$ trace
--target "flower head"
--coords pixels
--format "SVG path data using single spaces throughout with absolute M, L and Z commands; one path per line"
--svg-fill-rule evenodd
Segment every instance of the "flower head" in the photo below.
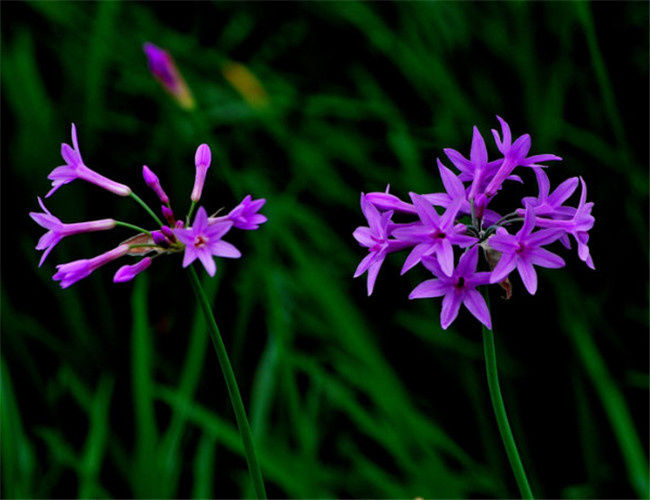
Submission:
M 179 240 L 186 245 L 183 262 L 183 267 L 189 266 L 195 259 L 199 259 L 210 276 L 214 276 L 216 269 L 216 265 L 212 256 L 231 258 L 237 258 L 241 257 L 241 253 L 233 245 L 220 239 L 229 231 L 233 224 L 229 221 L 223 221 L 209 224 L 207 214 L 204 208 L 200 207 L 197 212 L 192 226 L 186 229 L 177 229 L 173 232 Z
M 444 330 L 455 320 L 462 304 L 480 321 L 491 330 L 491 320 L 489 311 L 485 300 L 475 288 L 490 282 L 490 272 L 476 272 L 478 260 L 478 246 L 474 246 L 462 255 L 457 266 L 449 276 L 442 269 L 436 260 L 431 258 L 425 258 L 422 263 L 438 278 L 428 280 L 421 283 L 411 292 L 408 299 L 429 298 L 443 296 L 441 315 L 441 325 Z
M 73 147 L 63 142 L 61 149 L 61 155 L 66 164 L 56 168 L 49 174 L 48 179 L 52 180 L 52 189 L 47 193 L 46 198 L 50 196 L 63 185 L 71 182 L 76 179 L 80 179 L 97 185 L 109 191 L 121 196 L 129 196 L 132 190 L 127 186 L 111 180 L 95 172 L 87 167 L 83 162 L 80 152 L 77 139 L 76 127 L 73 122 L 71 131 Z
M 529 293 L 534 294 L 537 288 L 536 267 L 557 268 L 564 266 L 564 260 L 544 247 L 558 241 L 570 249 L 569 235 L 577 241 L 579 257 L 593 269 L 593 261 L 588 247 L 589 233 L 594 224 L 592 213 L 593 203 L 586 201 L 586 186 L 581 177 L 582 193 L 577 207 L 564 206 L 577 187 L 579 178 L 566 179 L 552 192 L 542 162 L 562 160 L 554 154 L 530 155 L 531 137 L 525 134 L 513 140 L 509 125 L 498 116 L 502 132 L 492 131 L 500 157 L 490 162 L 485 141 L 478 128 L 474 126 L 469 159 L 453 149 L 443 149 L 459 173 L 454 173 L 438 159 L 437 164 L 444 191 L 424 194 L 410 193 L 411 204 L 386 191 L 362 195 L 361 208 L 370 226 L 357 228 L 353 235 L 369 252 L 356 269 L 355 277 L 368 271 L 368 293 L 372 292 L 378 271 L 389 253 L 410 249 L 403 262 L 402 274 L 420 263 L 435 275 L 436 279 L 425 281 L 412 292 L 411 298 L 443 296 L 441 322 L 445 329 L 457 315 L 462 303 L 484 324 L 490 328 L 489 312 L 476 286 L 498 283 L 511 298 L 512 290 L 509 274 L 516 269 Z M 512 209 L 503 216 L 487 207 L 505 180 L 524 181 L 512 171 L 519 166 L 530 167 L 537 177 L 539 196 L 522 198 L 523 207 Z M 484 251 L 484 266 L 492 271 L 476 272 L 480 246 Z M 468 248 L 454 267 L 456 248 Z M 508 228 L 520 223 L 519 230 L 511 235 Z M 391 220 L 394 214 L 408 220 Z M 436 207 L 443 207 L 444 213 L 440 214 Z

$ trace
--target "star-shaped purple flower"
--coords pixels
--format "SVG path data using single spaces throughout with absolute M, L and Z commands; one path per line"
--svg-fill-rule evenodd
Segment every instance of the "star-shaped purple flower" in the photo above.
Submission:
M 36 249 L 39 250 L 45 250 L 39 263 L 39 268 L 53 248 L 65 237 L 71 235 L 95 231 L 108 230 L 115 227 L 115 221 L 112 219 L 106 219 L 70 224 L 63 223 L 47 209 L 40 197 L 38 197 L 38 202 L 45 213 L 30 212 L 30 217 L 42 227 L 48 230 L 39 240 Z
M 555 229 L 545 229 L 532 233 L 536 220 L 532 209 L 528 206 L 522 227 L 515 235 L 510 235 L 505 228 L 500 227 L 495 235 L 488 240 L 488 244 L 492 249 L 501 252 L 501 257 L 491 274 L 490 283 L 498 283 L 504 280 L 516 267 L 529 294 L 535 294 L 537 287 L 537 277 L 534 265 L 547 268 L 561 268 L 566 264 L 561 257 L 541 247 L 553 242 L 562 236 L 563 231 Z
M 413 193 L 409 193 L 419 216 L 421 223 L 407 227 L 401 227 L 394 230 L 393 235 L 399 240 L 409 241 L 416 244 L 406 259 L 402 271 L 402 275 L 421 261 L 423 257 L 435 254 L 443 271 L 447 276 L 451 276 L 453 270 L 454 260 L 453 245 L 456 244 L 462 247 L 466 247 L 478 241 L 477 238 L 463 234 L 465 225 L 455 225 L 455 219 L 461 204 L 462 200 L 458 199 L 440 216 L 430 202 L 426 200 L 424 196 Z
M 203 207 L 199 207 L 192 226 L 186 229 L 175 229 L 174 233 L 179 240 L 186 245 L 183 261 L 183 267 L 189 266 L 194 260 L 199 259 L 210 276 L 214 276 L 216 269 L 216 265 L 214 261 L 213 256 L 229 258 L 238 258 L 242 256 L 237 248 L 221 239 L 230 229 L 233 224 L 229 221 L 223 221 L 209 224 L 207 213 Z
M 354 275 L 355 278 L 368 271 L 367 286 L 368 295 L 371 295 L 374 287 L 378 272 L 385 258 L 388 253 L 402 249 L 410 245 L 407 242 L 389 239 L 389 226 L 393 212 L 389 211 L 380 214 L 376 207 L 366 199 L 366 195 L 361 194 L 361 209 L 368 222 L 369 226 L 362 226 L 357 228 L 353 233 L 354 238 L 360 243 L 360 245 L 369 249 L 369 253 L 360 263 L 356 269 Z
M 71 129 L 72 141 L 73 147 L 63 142 L 61 148 L 61 155 L 66 164 L 56 168 L 49 174 L 48 179 L 52 180 L 52 189 L 47 193 L 46 198 L 52 195 L 57 189 L 63 185 L 71 182 L 76 179 L 81 179 L 99 186 L 120 196 L 129 196 L 132 191 L 128 186 L 111 180 L 95 172 L 86 166 L 83 162 L 80 152 L 77 139 L 76 127 L 73 122 Z
M 468 250 L 460 257 L 458 265 L 450 276 L 443 271 L 436 260 L 431 258 L 426 258 L 421 262 L 438 278 L 422 282 L 409 294 L 409 299 L 429 298 L 443 296 L 441 314 L 441 325 L 444 330 L 456 319 L 462 304 L 480 321 L 491 330 L 491 318 L 486 302 L 480 293 L 476 290 L 477 286 L 488 284 L 490 280 L 490 272 L 475 272 L 478 261 L 478 246 L 474 246 Z

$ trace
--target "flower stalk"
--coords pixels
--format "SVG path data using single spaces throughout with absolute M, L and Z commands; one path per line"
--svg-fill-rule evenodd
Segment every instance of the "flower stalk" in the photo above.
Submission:
M 499 431 L 522 498 L 525 499 L 534 499 L 533 495 L 520 457 L 517 448 L 507 415 L 504 402 L 501 394 L 499 382 L 495 347 L 493 334 L 492 330 L 483 325 L 482 328 L 483 343 L 489 391 Z M 489 298 L 487 286 L 483 286 L 482 293 L 489 307 Z
M 245 455 L 249 471 L 257 499 L 267 499 L 262 475 L 256 453 L 251 430 L 233 370 L 217 324 L 204 291 L 194 268 L 190 266 L 189 271 L 193 289 L 209 325 L 209 335 L 217 355 L 226 384 L 240 434 L 244 447 Z

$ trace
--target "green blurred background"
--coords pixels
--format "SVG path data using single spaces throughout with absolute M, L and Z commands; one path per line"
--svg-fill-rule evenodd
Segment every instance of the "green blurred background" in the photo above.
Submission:
M 220 261 L 216 279 L 204 279 L 238 377 L 271 497 L 506 497 L 518 494 L 496 427 L 485 380 L 479 324 L 464 311 L 447 333 L 439 328 L 439 301 L 407 301 L 408 292 L 426 276 L 421 269 L 399 278 L 402 259 L 392 255 L 382 269 L 373 297 L 366 297 L 364 280 L 351 277 L 364 253 L 350 235 L 360 223 L 359 192 L 383 190 L 387 182 L 399 196 L 442 189 L 434 162 L 446 146 L 468 153 L 474 123 L 488 137 L 499 113 L 517 134 L 531 132 L 534 153 L 556 153 L 565 161 L 548 169 L 553 185 L 578 174 L 586 179 L 596 219 L 590 242 L 597 270 L 590 272 L 571 250 L 564 270 L 541 270 L 538 295 L 527 295 L 517 277 L 513 299 L 506 303 L 493 293 L 493 316 L 504 397 L 534 492 L 540 497 L 583 498 L 648 497 L 648 3 L 628 3 L 239 3 L 3 2 L 2 11 L 2 497 L 236 497 L 253 495 L 222 376 L 179 258 L 161 259 L 131 284 L 113 285 L 114 265 L 62 292 L 51 279 L 55 264 L 99 254 L 130 235 L 125 229 L 65 239 L 39 270 L 35 245 L 42 232 L 27 216 L 50 187 L 45 176 L 60 163 L 59 148 L 76 122 L 83 158 L 90 167 L 133 188 L 150 203 L 156 202 L 140 177 L 143 162 L 155 170 L 179 212 L 186 209 L 194 175 L 193 152 L 202 141 L 211 145 L 214 158 L 202 200 L 210 210 L 233 207 L 245 194 L 266 198 L 267 225 L 229 238 L 244 252 L 241 261 Z M 66 223 L 107 216 L 147 225 L 147 216 L 136 204 L 77 181 L 50 197 L 48 207 Z M 172 53 L 199 103 L 195 112 L 182 111 L 149 74 L 141 46 L 149 40 Z M 523 188 L 511 187 L 511 203 L 538 191 L 529 173 Z

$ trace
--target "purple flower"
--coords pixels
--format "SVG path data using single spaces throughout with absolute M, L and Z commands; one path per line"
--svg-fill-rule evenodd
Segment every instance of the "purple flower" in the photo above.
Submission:
M 209 224 L 207 214 L 204 208 L 200 207 L 190 228 L 173 230 L 175 234 L 180 241 L 186 245 L 183 262 L 183 267 L 189 266 L 195 259 L 199 259 L 210 276 L 214 276 L 216 269 L 216 265 L 212 256 L 231 258 L 237 258 L 241 257 L 241 253 L 233 245 L 220 239 L 229 231 L 233 224 L 229 221 L 223 221 Z
M 390 211 L 380 214 L 376 207 L 367 200 L 365 195 L 361 194 L 361 209 L 368 222 L 369 226 L 363 226 L 359 227 L 354 231 L 353 235 L 360 245 L 369 249 L 369 253 L 359 264 L 354 274 L 355 278 L 368 271 L 367 286 L 368 295 L 372 294 L 377 275 L 382 264 L 387 254 L 409 246 L 408 242 L 389 239 L 388 228 L 393 212 Z
M 589 235 L 588 231 L 593 227 L 595 220 L 591 213 L 593 206 L 593 202 L 586 202 L 587 189 L 584 181 L 581 176 L 580 179 L 582 188 L 578 208 L 564 207 L 570 209 L 568 219 L 561 219 L 557 218 L 549 219 L 541 217 L 537 218 L 537 225 L 541 227 L 561 229 L 574 237 L 578 246 L 578 252 L 579 258 L 587 264 L 591 269 L 595 268 L 588 246 Z
M 143 177 L 148 187 L 153 190 L 160 200 L 164 205 L 168 205 L 170 200 L 165 192 L 162 188 L 160 182 L 158 178 L 152 170 L 147 166 L 143 164 Z
M 552 161 L 558 161 L 562 158 L 552 154 L 543 154 L 526 157 L 531 147 L 531 139 L 529 134 L 525 134 L 516 139 L 514 143 L 511 142 L 511 134 L 509 126 L 501 117 L 496 116 L 501 125 L 503 138 L 500 137 L 498 132 L 493 129 L 492 131 L 497 147 L 504 157 L 504 161 L 485 189 L 484 193 L 486 197 L 490 197 L 494 195 L 501 186 L 504 181 L 517 166 L 537 167 L 539 162 Z
M 495 235 L 488 240 L 488 244 L 493 249 L 502 253 L 500 259 L 492 272 L 490 282 L 495 283 L 501 282 L 508 276 L 510 272 L 517 268 L 523 283 L 530 294 L 535 294 L 537 287 L 537 277 L 534 265 L 547 268 L 560 268 L 565 265 L 564 260 L 557 255 L 540 247 L 556 241 L 562 234 L 562 230 L 552 229 L 545 229 L 532 233 L 536 220 L 533 210 L 529 207 L 526 211 L 524 222 L 520 230 L 514 235 L 510 235 L 505 228 L 500 227 Z
M 417 211 L 421 224 L 398 228 L 393 231 L 393 235 L 399 240 L 405 240 L 415 243 L 414 248 L 406 259 L 401 272 L 403 274 L 421 261 L 423 257 L 435 254 L 444 273 L 448 276 L 452 275 L 454 260 L 453 245 L 456 244 L 462 247 L 466 247 L 478 241 L 478 239 L 461 233 L 465 230 L 465 225 L 455 226 L 455 219 L 461 203 L 459 198 L 445 212 L 441 217 L 432 205 L 424 197 L 415 193 L 409 193 Z
M 48 179 L 52 180 L 52 189 L 47 193 L 46 198 L 52 195 L 57 189 L 63 185 L 71 182 L 76 179 L 80 179 L 97 185 L 120 196 L 129 196 L 132 190 L 127 186 L 111 180 L 95 172 L 87 167 L 83 162 L 79 149 L 77 138 L 76 128 L 73 122 L 72 127 L 72 147 L 64 142 L 61 147 L 61 155 L 66 163 L 65 165 L 57 167 L 49 174 Z
M 252 195 L 247 195 L 240 204 L 235 207 L 227 216 L 227 219 L 231 221 L 234 227 L 243 230 L 255 230 L 259 228 L 259 225 L 265 223 L 268 219 L 263 215 L 258 213 L 267 200 L 263 199 L 252 200 Z
M 396 196 L 389 193 L 390 185 L 387 185 L 385 192 L 373 192 L 365 194 L 366 201 L 373 204 L 378 210 L 391 210 L 404 213 L 415 214 L 416 210 L 413 205 L 403 201 Z
M 409 299 L 428 298 L 443 296 L 441 315 L 441 325 L 444 330 L 455 320 L 462 304 L 480 321 L 489 329 L 491 329 L 491 318 L 486 302 L 480 293 L 476 290 L 476 286 L 488 284 L 490 280 L 490 272 L 475 272 L 478 261 L 478 246 L 474 246 L 465 252 L 460 258 L 458 265 L 449 276 L 442 270 L 437 261 L 431 258 L 423 258 L 423 264 L 438 278 L 422 282 L 409 294 Z
M 115 274 L 113 280 L 115 283 L 122 282 L 126 282 L 130 281 L 138 274 L 145 270 L 151 265 L 152 259 L 149 257 L 145 257 L 135 264 L 122 266 Z
M 48 230 L 40 239 L 36 247 L 37 250 L 45 250 L 39 263 L 39 268 L 53 248 L 66 236 L 94 231 L 109 230 L 116 226 L 114 219 L 106 219 L 77 223 L 66 224 L 61 222 L 57 217 L 51 214 L 39 196 L 38 201 L 44 213 L 30 212 L 30 217 L 42 227 Z
M 187 109 L 192 109 L 194 106 L 194 101 L 185 81 L 177 68 L 173 59 L 168 52 L 151 43 L 147 42 L 142 46 L 148 62 L 149 68 L 154 77 L 158 80 L 166 91 L 174 97 L 181 106 Z
M 562 203 L 568 199 L 573 193 L 577 187 L 578 183 L 578 177 L 573 177 L 568 179 L 563 182 L 549 195 L 550 183 L 548 178 L 544 171 L 537 166 L 534 170 L 537 177 L 539 189 L 539 195 L 537 198 L 533 197 L 526 197 L 522 199 L 523 207 L 531 207 L 536 217 L 560 217 L 571 216 L 576 209 L 569 207 L 563 207 Z M 524 217 L 526 209 L 517 209 L 517 214 Z
M 207 172 L 211 162 L 211 152 L 209 146 L 206 144 L 201 144 L 197 149 L 195 156 L 195 164 L 196 168 L 195 175 L 195 180 L 191 196 L 191 200 L 196 203 L 201 198 L 202 190 L 204 185 Z
M 98 268 L 114 260 L 124 256 L 129 252 L 129 244 L 122 244 L 114 249 L 105 253 L 90 259 L 83 259 L 64 264 L 57 265 L 58 272 L 53 276 L 53 280 L 60 281 L 61 288 L 66 288 L 89 275 Z

